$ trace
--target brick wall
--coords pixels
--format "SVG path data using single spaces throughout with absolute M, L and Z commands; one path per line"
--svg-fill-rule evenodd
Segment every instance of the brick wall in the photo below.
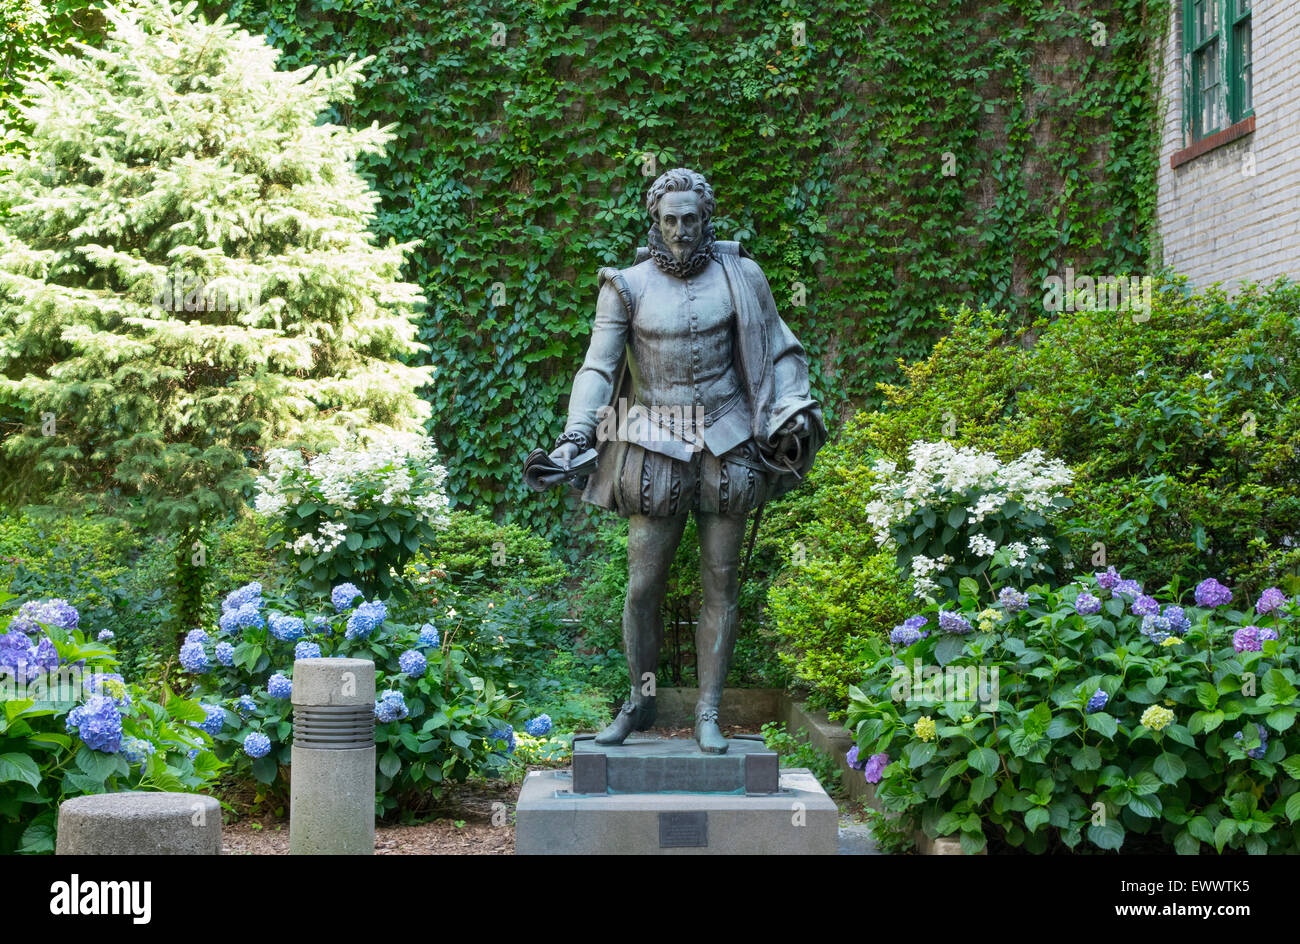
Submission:
M 1270 281 L 1283 274 L 1300 281 L 1300 3 L 1295 0 L 1255 0 L 1253 16 L 1255 132 L 1204 154 L 1174 169 L 1169 158 L 1185 146 L 1182 131 L 1181 38 L 1182 0 L 1170 0 L 1176 6 L 1162 51 L 1163 126 L 1158 191 L 1158 221 L 1163 262 L 1201 287 L 1220 281 L 1230 288 L 1241 281 Z M 1248 152 L 1254 156 L 1255 176 L 1243 174 Z

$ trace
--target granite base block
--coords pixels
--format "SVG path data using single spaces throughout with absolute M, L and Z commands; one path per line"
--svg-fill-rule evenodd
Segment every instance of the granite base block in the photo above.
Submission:
M 515 854 L 699 855 L 738 854 L 798 855 L 838 853 L 838 810 L 814 776 L 804 768 L 781 770 L 779 792 L 756 796 L 697 793 L 629 793 L 591 796 L 573 794 L 570 771 L 533 771 L 525 778 L 516 811 Z

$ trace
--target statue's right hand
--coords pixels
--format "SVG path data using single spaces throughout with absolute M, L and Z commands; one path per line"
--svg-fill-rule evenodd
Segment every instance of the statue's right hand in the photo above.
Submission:
M 566 468 L 571 465 L 574 458 L 578 455 L 580 450 L 577 444 L 568 442 L 561 444 L 553 451 L 549 454 L 551 459 L 559 465 Z

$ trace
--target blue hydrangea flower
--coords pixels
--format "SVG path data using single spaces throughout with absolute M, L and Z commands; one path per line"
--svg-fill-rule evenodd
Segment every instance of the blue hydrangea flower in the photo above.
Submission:
M 185 670 L 192 673 L 202 673 L 207 671 L 210 666 L 208 658 L 201 644 L 197 643 L 187 643 L 180 648 L 179 661 Z
M 1131 612 L 1137 616 L 1157 616 L 1160 612 L 1160 606 L 1154 598 L 1148 595 L 1139 595 L 1131 605 Z
M 331 602 L 337 613 L 350 608 L 353 601 L 358 597 L 362 597 L 362 591 L 351 583 L 343 583 L 333 588 L 331 595 Z
M 1102 602 L 1097 596 L 1085 591 L 1076 596 L 1075 607 L 1077 613 L 1084 616 L 1097 614 L 1101 610 Z
M 402 672 L 413 678 L 422 678 L 427 669 L 427 659 L 422 653 L 415 649 L 404 651 L 399 658 L 399 665 Z
M 1086 712 L 1090 714 L 1101 710 L 1107 705 L 1109 696 L 1104 690 L 1097 689 L 1089 699 L 1086 705 Z
M 1256 724 L 1260 742 L 1257 747 L 1246 751 L 1247 756 L 1256 759 L 1262 759 L 1267 750 L 1268 738 L 1268 734 L 1265 726 Z M 1244 741 L 1243 732 L 1239 731 L 1234 734 L 1234 740 L 1240 741 Z
M 525 730 L 528 735 L 535 737 L 544 737 L 552 730 L 552 721 L 548 714 L 541 714 L 535 718 L 528 720 L 525 724 Z
M 309 641 L 300 641 L 295 645 L 294 654 L 294 659 L 312 659 L 321 657 L 321 648 L 319 644 Z
M 196 758 L 199 753 L 199 748 L 192 748 L 187 751 L 186 756 L 191 762 Z
M 1257 614 L 1264 615 L 1272 612 L 1287 604 L 1288 600 L 1279 588 L 1271 587 L 1264 590 L 1257 601 L 1256 606 Z
M 291 642 L 300 639 L 305 633 L 305 623 L 301 618 L 277 613 L 272 613 L 267 617 L 270 634 L 281 641 Z
M 327 634 L 331 631 L 330 624 L 330 617 L 326 615 L 315 615 L 312 620 L 313 631 L 317 633 L 322 633 Z
M 222 613 L 236 611 L 247 605 L 253 605 L 259 609 L 262 605 L 262 585 L 258 582 L 252 582 L 231 592 L 222 602 Z
M 239 629 L 238 614 L 236 610 L 227 610 L 223 612 L 218 621 L 218 625 L 220 632 L 227 635 L 235 633 Z
M 236 706 L 236 712 L 245 717 L 255 712 L 257 707 L 255 701 L 252 696 L 248 694 L 244 694 L 237 699 Z
M 1170 630 L 1173 634 L 1181 636 L 1191 628 L 1191 620 L 1186 616 L 1183 608 L 1175 605 L 1171 605 L 1164 608 L 1162 615 L 1169 623 Z
M 215 655 L 218 662 L 224 666 L 232 666 L 234 662 L 234 646 L 228 642 L 219 642 L 215 648 Z
M 908 647 L 923 638 L 928 634 L 906 626 L 907 625 L 900 625 L 891 630 L 889 637 L 891 644 L 904 647 Z
M 40 601 L 29 601 L 23 604 L 9 626 L 9 630 L 23 632 L 29 635 L 36 635 L 42 632 L 42 625 L 52 626 L 68 630 L 77 629 L 79 622 L 79 612 L 64 599 L 56 598 Z
M 1227 604 L 1232 600 L 1232 592 L 1214 578 L 1207 578 L 1197 585 L 1194 593 L 1197 606 L 1204 608 L 1212 608 Z
M 202 706 L 207 717 L 201 722 L 194 722 L 195 726 L 212 736 L 218 735 L 224 726 L 226 717 L 225 709 L 216 705 L 206 704 Z
M 1011 613 L 1019 612 L 1027 608 L 1029 600 L 1027 594 L 1019 591 L 1012 587 L 1008 586 L 999 590 L 998 600 L 1006 612 Z
M 386 617 L 387 611 L 385 604 L 377 600 L 360 604 L 348 618 L 345 638 L 349 640 L 363 639 L 367 638 L 382 624 Z
M 1140 629 L 1141 634 L 1150 638 L 1153 643 L 1158 644 L 1162 643 L 1174 634 L 1170 620 L 1165 616 L 1148 614 L 1143 617 Z
M 68 714 L 65 724 L 66 733 L 78 735 L 85 744 L 93 750 L 105 753 L 118 753 L 122 743 L 122 717 L 112 699 L 101 695 L 93 695 L 84 704 L 74 707 Z
M 260 732 L 251 732 L 246 736 L 243 746 L 243 750 L 246 755 L 255 759 L 264 757 L 270 753 L 271 747 L 270 739 L 264 734 Z
M 132 737 L 125 740 L 121 749 L 122 754 L 129 764 L 144 764 L 148 756 L 155 754 L 157 750 L 152 743 L 144 739 Z
M 915 630 L 919 630 L 929 622 L 928 618 L 922 615 L 914 615 L 904 620 L 901 625 L 907 628 Z M 928 636 L 928 633 L 923 634 Z
M 260 628 L 265 625 L 261 611 L 260 602 L 256 604 L 250 603 L 245 605 L 234 611 L 236 624 L 243 629 Z
M 513 754 L 516 748 L 516 739 L 513 726 L 508 723 L 504 729 L 496 729 L 491 732 L 489 736 L 489 741 L 506 741 L 506 753 Z
M 292 684 L 291 679 L 278 672 L 269 677 L 267 684 L 267 691 L 271 698 L 287 700 L 291 698 L 292 692 Z
M 438 629 L 431 623 L 425 623 L 421 628 L 417 640 L 417 645 L 428 648 L 440 646 L 440 638 Z
M 106 629 L 98 633 L 96 637 L 97 640 L 103 642 L 112 642 L 115 638 L 115 633 L 110 630 Z
M 972 632 L 972 627 L 969 621 L 959 614 L 947 611 L 940 611 L 938 619 L 940 631 L 951 634 L 964 635 Z
M 409 709 L 401 692 L 393 690 L 389 690 L 382 693 L 375 703 L 375 715 L 380 722 L 386 723 L 406 718 L 409 714 Z
M 205 631 L 200 628 L 189 630 L 184 640 L 183 644 L 197 643 L 202 644 L 209 640 L 209 636 Z

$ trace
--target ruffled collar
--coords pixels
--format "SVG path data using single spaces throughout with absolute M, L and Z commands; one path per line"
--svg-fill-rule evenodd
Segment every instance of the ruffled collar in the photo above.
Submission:
M 694 276 L 704 269 L 713 258 L 714 232 L 711 221 L 704 225 L 700 243 L 690 257 L 682 262 L 678 262 L 663 240 L 657 224 L 651 226 L 648 236 L 648 249 L 651 257 L 662 272 L 681 278 Z

